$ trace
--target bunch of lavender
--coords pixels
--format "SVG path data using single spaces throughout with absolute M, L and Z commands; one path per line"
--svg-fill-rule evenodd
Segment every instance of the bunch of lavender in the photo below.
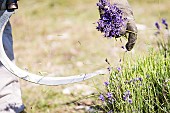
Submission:
M 121 36 L 121 29 L 124 25 L 126 20 L 127 20 L 127 18 L 123 18 L 123 12 L 114 4 L 112 4 L 106 0 L 99 0 L 99 3 L 97 3 L 98 8 L 99 6 L 100 14 L 100 18 L 97 23 L 99 25 L 96 28 L 97 30 L 102 32 L 103 34 L 104 32 L 104 37 L 110 38 L 114 37 L 117 38 Z

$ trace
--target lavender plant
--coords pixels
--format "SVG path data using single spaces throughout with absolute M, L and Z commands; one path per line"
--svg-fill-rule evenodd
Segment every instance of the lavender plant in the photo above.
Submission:
M 138 59 L 136 63 L 134 63 L 128 62 L 123 64 L 118 68 L 112 69 L 112 71 L 110 75 L 109 81 L 105 82 L 104 83 L 106 90 L 105 92 L 100 92 L 103 98 L 102 103 L 99 110 L 97 111 L 100 111 L 108 113 L 133 112 L 140 113 L 169 113 L 170 109 L 170 56 L 170 52 L 169 50 L 170 48 L 166 48 L 166 58 L 165 55 L 165 51 L 164 49 L 160 49 L 159 51 L 154 50 L 150 51 L 150 55 L 146 57 Z M 166 19 L 162 19 L 162 25 L 164 26 L 164 30 L 158 22 L 155 23 L 157 30 L 161 33 L 168 30 L 168 25 L 167 21 L 164 20 Z M 168 44 L 169 43 L 165 43 L 164 45 Z M 166 37 L 161 37 L 164 38 Z

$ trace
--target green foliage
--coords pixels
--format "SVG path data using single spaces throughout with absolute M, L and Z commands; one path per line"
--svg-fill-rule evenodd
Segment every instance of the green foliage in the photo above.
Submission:
M 109 84 L 106 88 L 107 92 L 111 92 L 113 96 L 113 102 L 109 102 L 111 101 L 105 97 L 106 98 L 102 105 L 102 109 L 106 112 L 112 110 L 112 112 L 135 112 L 154 113 L 152 112 L 164 113 L 162 112 L 168 113 L 168 111 L 170 111 L 170 62 L 170 56 L 169 47 L 167 51 L 163 49 L 158 52 L 156 52 L 152 50 L 151 51 L 149 56 L 144 58 L 140 58 L 135 64 L 131 64 L 131 62 L 127 62 L 126 64 L 122 65 L 122 70 L 120 71 L 113 71 L 110 76 Z M 126 91 L 130 91 L 130 95 L 128 97 L 125 101 L 124 96 Z M 127 99 L 132 99 L 132 103 L 127 101 L 129 100 Z

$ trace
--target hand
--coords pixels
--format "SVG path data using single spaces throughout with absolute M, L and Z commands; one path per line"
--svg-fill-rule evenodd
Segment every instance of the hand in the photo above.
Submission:
M 113 6 L 113 4 L 122 11 L 123 15 L 122 13 L 123 18 L 126 18 L 127 19 L 124 25 L 124 26 L 121 27 L 120 34 L 122 36 L 126 36 L 128 37 L 128 41 L 126 45 L 126 49 L 129 51 L 132 50 L 133 46 L 134 47 L 137 37 L 137 29 L 133 15 L 132 9 L 131 8 L 127 0 L 98 0 L 101 2 L 107 2 L 107 1 L 111 3 Z M 103 12 L 102 7 L 99 7 L 100 16 L 102 16 Z
M 13 10 L 18 9 L 18 6 L 17 1 L 19 0 L 5 0 L 1 3 L 0 1 L 0 3 L 1 8 L 0 6 L 1 10 Z

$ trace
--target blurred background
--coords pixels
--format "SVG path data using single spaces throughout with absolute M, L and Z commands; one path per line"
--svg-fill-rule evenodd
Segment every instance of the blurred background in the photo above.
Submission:
M 124 58 L 125 50 L 121 49 L 126 43 L 128 39 L 122 38 L 117 40 L 104 38 L 102 34 L 96 30 L 96 23 L 99 18 L 98 10 L 96 4 L 98 0 L 25 0 L 21 0 L 19 3 L 19 8 L 16 12 L 16 14 L 11 17 L 11 23 L 13 27 L 14 47 L 16 64 L 21 68 L 29 71 L 30 72 L 42 75 L 46 75 L 54 72 L 56 76 L 69 76 L 84 73 L 92 72 L 98 69 L 105 68 L 109 66 L 105 61 L 106 58 L 115 69 L 120 65 L 120 59 Z M 103 82 L 107 81 L 110 75 L 102 75 L 80 83 L 58 86 L 48 87 L 50 86 L 41 86 L 26 82 L 21 79 L 21 85 L 24 103 L 26 107 L 26 111 L 29 113 L 78 113 L 85 113 L 85 108 L 81 109 L 77 108 L 78 105 L 74 103 L 66 104 L 77 99 L 82 103 L 91 105 L 95 103 L 95 100 L 91 99 L 78 99 L 103 89 L 104 89 Z M 156 39 L 154 35 L 156 31 L 154 24 L 163 18 L 167 19 L 168 24 L 170 21 L 170 10 L 169 12 L 170 0 L 129 0 L 134 12 L 134 14 L 138 28 L 138 39 L 134 49 L 126 54 L 129 55 L 129 59 L 124 60 L 134 60 L 135 62 L 136 57 L 147 55 L 148 49 L 152 46 L 156 45 Z

